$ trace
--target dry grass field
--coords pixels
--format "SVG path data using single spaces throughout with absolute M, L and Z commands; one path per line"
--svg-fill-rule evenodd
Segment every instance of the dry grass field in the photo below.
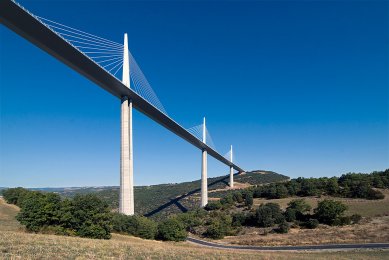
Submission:
M 336 198 L 332 197 L 329 199 L 340 201 L 348 206 L 348 210 L 346 211 L 346 215 L 359 214 L 365 217 L 389 216 L 389 190 L 385 189 L 386 190 L 380 190 L 385 196 L 385 198 L 381 200 L 352 199 L 348 198 Z M 272 202 L 277 203 L 284 209 L 286 208 L 288 203 L 292 200 L 301 197 L 294 197 L 296 198 L 273 199 L 269 200 L 265 199 L 254 199 L 254 206 L 258 206 L 263 203 L 267 203 Z M 318 202 L 327 198 L 329 198 L 325 196 L 319 198 L 315 197 L 307 197 L 303 198 L 314 208 L 317 207 Z
M 272 246 L 277 245 L 292 245 L 315 244 L 332 244 L 341 243 L 345 244 L 350 243 L 368 243 L 389 242 L 389 216 L 373 218 L 371 219 L 363 219 L 360 224 L 346 226 L 340 227 L 336 226 L 332 227 L 331 226 L 321 225 L 317 228 L 313 230 L 309 229 L 291 228 L 288 234 L 278 234 L 274 233 L 270 234 L 265 233 L 270 229 L 258 228 L 247 228 L 238 236 L 225 237 L 222 242 L 233 244 L 248 245 L 268 245 Z
M 36 234 L 26 233 L 13 217 L 17 214 L 18 209 L 11 205 L 5 203 L 0 198 L 0 259 L 287 259 L 291 260 L 296 259 L 389 259 L 389 251 L 385 250 L 341 251 L 305 252 L 257 252 L 226 250 L 221 250 L 201 247 L 185 242 L 178 243 L 168 242 L 152 241 L 126 236 L 114 234 L 111 240 L 101 240 L 41 234 Z

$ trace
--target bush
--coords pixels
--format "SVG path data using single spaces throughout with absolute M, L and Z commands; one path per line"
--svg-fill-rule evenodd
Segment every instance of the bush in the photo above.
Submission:
M 291 208 L 287 208 L 285 212 L 284 213 L 284 214 L 286 221 L 291 222 L 295 221 L 296 219 L 296 210 Z
M 288 233 L 288 232 L 290 228 L 289 224 L 284 220 L 284 221 L 280 223 L 277 229 L 274 230 L 278 233 Z
M 362 218 L 362 216 L 358 214 L 354 214 L 349 218 L 351 218 L 352 224 L 358 224 Z
M 385 195 L 381 192 L 379 190 L 375 190 L 370 188 L 367 193 L 366 195 L 366 199 L 373 200 L 384 199 L 385 197 Z
M 25 198 L 21 206 L 21 209 L 16 218 L 22 224 L 26 226 L 27 230 L 37 232 L 43 227 L 53 225 L 59 225 L 60 213 L 60 199 L 59 195 L 52 193 L 30 192 Z
M 238 203 L 242 203 L 243 201 L 243 197 L 241 192 L 239 191 L 235 192 L 233 194 L 233 200 Z
M 245 192 L 244 195 L 245 206 L 248 206 L 246 207 L 251 208 L 253 204 L 253 193 L 251 192 Z
M 349 216 L 343 216 L 338 218 L 334 221 L 333 225 L 343 226 L 344 225 L 350 225 L 351 223 L 351 217 Z
M 213 221 L 210 226 L 209 225 L 204 235 L 205 236 L 214 239 L 222 239 L 226 235 L 226 231 L 224 225 L 221 224 L 220 221 L 216 220 L 217 221 Z
M 255 213 L 255 220 L 256 224 L 260 227 L 270 227 L 274 225 L 274 224 L 278 224 L 283 222 L 284 218 L 280 209 L 279 205 L 274 203 L 266 203 L 268 204 L 263 204 L 259 206 Z
M 345 210 L 347 209 L 347 206 L 342 203 L 338 201 L 330 200 L 323 200 L 318 203 L 318 207 L 314 210 L 316 216 L 319 221 L 319 222 L 330 225 L 333 225 L 337 223 L 337 219 L 343 215 Z
M 233 206 L 234 204 L 233 196 L 230 194 L 226 195 L 228 196 L 223 197 L 220 201 L 221 204 L 223 209 L 227 209 Z
M 21 187 L 16 187 L 18 188 L 10 188 L 3 191 L 2 190 L 2 194 L 4 198 L 7 203 L 16 205 L 20 206 L 22 202 L 23 197 L 30 191 Z
M 184 241 L 187 237 L 187 233 L 185 229 L 185 226 L 179 221 L 176 219 L 172 218 L 158 224 L 158 238 L 162 240 L 169 241 Z
M 246 220 L 247 218 L 246 214 L 242 212 L 239 212 L 232 215 L 232 226 L 237 227 L 239 227 L 245 224 L 246 224 Z
M 202 224 L 202 216 L 198 214 L 198 211 L 191 211 L 189 212 L 183 213 L 176 215 L 176 219 L 182 223 L 184 224 L 186 230 L 188 231 L 192 231 L 194 227 L 196 227 Z
M 128 216 L 123 214 L 115 213 L 112 218 L 112 227 L 113 231 L 124 233 L 138 237 L 146 239 L 155 239 L 157 232 L 157 224 L 152 220 L 142 216 Z
M 222 205 L 220 201 L 212 201 L 210 202 L 206 205 L 204 209 L 208 211 L 221 209 L 222 207 Z
M 309 219 L 308 221 L 304 222 L 303 221 L 301 225 L 306 228 L 310 229 L 314 229 L 318 227 L 319 223 L 320 222 L 316 219 Z
M 110 232 L 111 230 L 111 217 L 107 203 L 104 202 L 96 196 L 91 194 L 84 195 L 77 195 L 70 201 L 70 205 L 63 209 L 65 215 L 67 213 L 72 216 L 71 222 L 65 223 L 62 224 L 75 230 L 77 235 L 83 237 L 95 238 L 104 239 L 109 239 L 111 236 Z

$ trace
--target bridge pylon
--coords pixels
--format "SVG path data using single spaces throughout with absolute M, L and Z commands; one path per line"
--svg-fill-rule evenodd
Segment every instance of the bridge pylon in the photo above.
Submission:
M 208 150 L 204 149 L 202 151 L 202 165 L 201 170 L 202 168 L 201 177 L 201 207 L 205 207 L 208 203 L 208 197 L 207 178 L 207 151 Z M 206 144 L 206 123 L 205 118 L 204 116 L 203 123 L 203 143 Z
M 121 97 L 121 146 L 120 169 L 120 184 L 119 207 L 119 212 L 128 215 L 134 215 L 134 205 L 133 160 L 133 147 L 132 124 L 132 100 L 126 96 Z M 128 39 L 127 34 L 124 34 L 123 66 L 122 83 L 130 89 L 130 71 L 129 62 Z
M 233 188 L 234 186 L 234 182 L 233 178 L 234 170 L 232 166 L 230 166 L 230 174 L 229 178 L 230 176 L 229 180 L 230 178 L 229 184 L 230 188 Z M 233 160 L 233 151 L 232 146 L 231 144 L 230 151 L 230 161 L 232 164 Z

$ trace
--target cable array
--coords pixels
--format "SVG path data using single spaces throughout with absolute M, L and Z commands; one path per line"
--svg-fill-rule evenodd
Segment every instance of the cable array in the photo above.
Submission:
M 123 65 L 123 45 L 107 39 L 82 31 L 71 27 L 39 16 L 34 16 L 43 24 L 70 44 L 113 76 L 117 75 Z
M 222 156 L 229 161 L 231 161 L 231 150 L 230 150 L 225 154 Z
M 155 107 L 166 115 L 167 115 L 167 113 L 164 107 L 160 101 L 149 83 L 147 79 L 138 65 L 135 59 L 129 51 L 130 69 L 130 78 L 132 83 L 131 85 L 133 90 L 138 94 L 150 103 Z
M 35 16 L 40 22 L 75 48 L 110 74 L 120 80 L 120 72 L 123 66 L 123 61 L 124 45 L 71 27 L 39 16 Z M 131 53 L 129 51 L 129 57 L 131 88 L 139 95 L 160 111 L 167 115 L 167 112 L 160 101 Z
M 203 139 L 203 124 L 199 124 L 201 125 L 197 125 L 192 127 L 186 130 L 190 133 L 195 137 L 198 139 L 202 141 Z
M 203 128 L 204 124 L 200 124 L 192 127 L 186 130 L 190 133 L 195 137 L 201 141 L 203 141 Z M 207 128 L 206 129 L 206 144 L 213 149 L 216 150 L 213 140 Z

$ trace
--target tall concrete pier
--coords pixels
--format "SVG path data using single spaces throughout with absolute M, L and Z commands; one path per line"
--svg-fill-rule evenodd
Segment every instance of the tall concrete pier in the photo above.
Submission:
M 202 152 L 202 165 L 201 170 L 202 168 L 201 179 L 201 207 L 205 207 L 208 203 L 208 199 L 207 182 L 207 150 L 203 149 Z M 203 143 L 206 144 L 206 125 L 205 118 L 204 116 L 203 127 Z
M 233 176 L 234 170 L 232 166 L 230 166 L 230 180 L 229 185 L 230 183 L 230 188 L 233 188 L 234 186 Z M 232 146 L 231 144 L 230 151 L 230 161 L 232 164 L 233 160 L 233 153 Z
M 132 100 L 125 96 L 121 98 L 121 147 L 120 170 L 120 191 L 119 208 L 119 212 L 128 215 L 134 215 L 134 202 L 133 179 L 133 150 L 132 127 Z M 126 33 L 124 36 L 123 66 L 122 83 L 130 89 L 130 72 L 129 63 L 128 40 Z

